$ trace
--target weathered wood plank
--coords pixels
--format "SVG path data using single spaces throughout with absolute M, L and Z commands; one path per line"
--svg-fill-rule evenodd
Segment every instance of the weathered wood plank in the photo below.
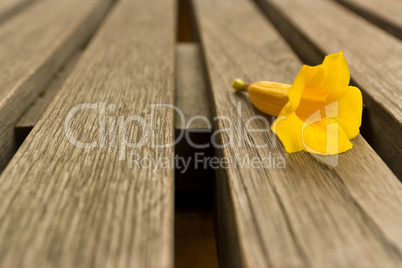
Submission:
M 179 116 L 175 116 L 175 125 L 176 129 L 204 129 L 208 129 L 208 125 L 201 119 L 193 121 L 187 128 L 187 124 L 190 119 L 196 116 L 203 116 L 208 122 L 212 122 L 209 100 L 205 79 L 204 68 L 202 62 L 201 47 L 196 43 L 180 43 L 176 46 L 175 89 L 175 104 L 183 114 L 184 118 L 183 122 Z M 36 124 L 64 81 L 73 69 L 82 52 L 79 52 L 73 56 L 62 70 L 56 73 L 41 95 L 35 101 L 17 122 L 15 127 L 16 131 L 27 128 L 31 130 Z
M 0 24 L 7 20 L 17 13 L 18 12 L 27 7 L 35 1 L 36 0 L 3 0 L 1 1 L 0 2 Z
M 268 80 L 291 83 L 302 64 L 254 4 L 247 1 L 229 0 L 215 1 L 200 0 L 193 3 L 212 90 L 214 113 L 218 116 L 227 116 L 234 121 L 234 145 L 217 150 L 218 154 L 229 160 L 229 168 L 219 170 L 221 176 L 216 178 L 219 214 L 218 234 L 220 254 L 220 264 L 225 267 L 349 267 L 379 266 L 396 267 L 402 262 L 402 207 L 402 185 L 360 135 L 353 140 L 354 148 L 349 152 L 339 155 L 339 164 L 335 167 L 321 164 L 316 158 L 305 152 L 287 154 L 280 143 L 272 132 L 261 133 L 248 131 L 244 133 L 246 121 L 252 116 L 261 114 L 252 106 L 248 96 L 234 93 L 231 87 L 232 78 L 241 77 L 248 81 Z M 242 161 L 247 156 L 251 159 L 285 159 L 286 168 L 271 163 L 271 168 L 254 168 L 248 164 L 241 166 L 238 160 Z M 267 127 L 261 120 L 252 120 L 247 129 L 262 129 Z M 222 119 L 216 122 L 216 128 L 222 130 L 230 127 L 228 120 Z M 220 132 L 220 144 L 227 144 L 231 139 L 229 133 Z M 246 141 L 246 137 L 255 144 L 269 143 L 269 148 L 255 148 Z M 241 119 L 237 114 L 239 102 L 241 106 Z
M 183 122 L 179 116 L 175 116 L 175 124 L 177 129 L 187 129 L 186 123 L 192 118 L 199 116 L 204 117 L 208 122 L 212 122 L 207 86 L 205 80 L 206 79 L 202 60 L 201 49 L 199 45 L 194 43 L 182 43 L 177 46 L 176 53 L 177 57 L 176 64 L 176 71 L 175 75 L 176 79 L 176 86 L 175 102 L 177 106 L 182 112 L 184 117 Z M 188 127 L 192 129 L 208 129 L 208 126 L 203 119 L 199 119 L 193 121 Z
M 343 50 L 348 59 L 349 66 L 352 74 L 352 79 L 363 91 L 364 101 L 367 107 L 368 120 L 367 124 L 373 138 L 369 140 L 371 145 L 398 177 L 402 179 L 402 167 L 399 160 L 402 154 L 402 100 L 401 90 L 402 86 L 402 58 L 397 55 L 402 55 L 402 42 L 378 28 L 339 4 L 332 1 L 296 0 L 258 0 L 262 8 L 303 60 L 309 60 L 313 63 L 321 62 L 324 54 L 329 54 Z
M 69 1 L 59 0 L 42 0 L 21 12 L 17 16 L 0 27 L 0 172 L 4 168 L 16 149 L 14 134 L 14 124 L 33 101 L 43 88 L 52 75 L 73 52 L 86 43 L 101 21 L 113 0 L 91 0 L 87 1 L 73 0 Z
M 25 139 L 33 128 L 37 123 L 44 112 L 64 82 L 75 66 L 83 51 L 79 51 L 73 55 L 64 66 L 61 67 L 52 77 L 48 84 L 44 86 L 44 89 L 41 94 L 37 97 L 32 105 L 28 109 L 21 117 L 18 121 L 15 126 L 15 133 L 18 143 L 21 144 Z
M 384 1 L 380 0 L 336 0 L 339 2 L 377 25 L 391 34 L 392 34 L 402 40 L 402 1 L 388 0 Z
M 129 154 L 137 153 L 140 157 L 158 159 L 164 157 L 171 159 L 172 147 L 153 149 L 150 137 L 140 148 L 128 148 L 124 146 L 124 139 L 133 143 L 139 141 L 142 132 L 135 121 L 124 125 L 118 116 L 125 120 L 136 115 L 145 119 L 147 128 L 153 120 L 155 131 L 155 144 L 169 143 L 173 142 L 174 128 L 173 113 L 171 109 L 156 110 L 153 116 L 149 113 L 151 105 L 160 103 L 173 104 L 173 97 L 175 33 L 175 1 L 120 0 L 115 7 L 85 51 L 74 70 L 57 94 L 47 110 L 0 177 L 0 267 L 171 267 L 173 263 L 173 197 L 174 185 L 173 170 L 172 166 L 156 169 L 139 167 L 134 162 L 131 168 Z M 107 115 L 106 140 L 102 147 L 99 111 L 87 109 L 79 112 L 72 118 L 71 131 L 65 132 L 65 121 L 72 108 L 79 104 L 105 102 Z M 69 142 L 70 133 L 83 142 L 97 142 L 97 148 L 80 148 Z M 115 109 L 109 109 L 111 104 L 115 104 Z M 125 162 L 119 157 L 126 156 Z M 112 116 L 116 121 L 109 121 Z

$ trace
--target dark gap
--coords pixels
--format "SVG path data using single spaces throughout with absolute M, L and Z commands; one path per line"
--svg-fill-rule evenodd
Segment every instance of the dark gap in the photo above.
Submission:
M 218 267 L 214 229 L 214 224 L 213 215 L 210 210 L 202 207 L 176 207 L 175 218 L 175 267 L 178 268 L 190 267 L 195 268 L 211 268 Z
M 193 148 L 184 137 L 180 141 L 175 148 L 176 159 L 180 159 L 175 165 L 175 263 L 175 267 L 192 267 L 197 268 L 212 267 L 218 267 L 216 244 L 215 238 L 213 210 L 214 202 L 214 171 L 208 163 L 208 158 L 214 157 L 214 151 L 210 142 L 212 132 L 197 132 L 197 130 L 185 130 L 194 144 L 210 144 L 210 148 L 200 149 Z M 189 163 L 186 169 L 181 159 L 188 163 Z M 181 130 L 176 130 L 176 137 L 179 135 Z M 196 160 L 202 160 L 202 163 Z
M 177 161 L 176 164 L 175 175 L 176 191 L 184 191 L 186 192 L 196 190 L 201 190 L 212 191 L 214 171 L 208 167 L 205 167 L 206 162 L 198 162 L 195 160 L 201 160 L 215 156 L 213 150 L 211 143 L 210 144 L 212 132 L 205 132 L 201 131 L 199 132 L 195 129 L 192 130 L 184 130 L 187 134 L 192 142 L 196 144 L 209 144 L 210 148 L 197 149 L 192 147 L 186 140 L 185 136 L 177 143 L 175 148 L 176 154 L 184 160 L 185 158 L 187 165 L 184 165 L 183 161 Z M 179 135 L 181 130 L 176 130 L 176 137 Z
M 218 263 L 216 267 L 222 266 L 223 267 L 237 267 L 242 265 L 239 244 L 236 233 L 236 225 L 235 220 L 231 217 L 234 215 L 232 210 L 233 208 L 227 190 L 227 182 L 228 180 L 226 171 L 222 169 L 214 170 L 214 180 L 213 205 L 212 209 L 216 244 L 216 251 Z M 199 27 L 193 1 L 190 1 L 190 16 L 195 40 L 201 44 L 201 52 L 205 78 L 207 85 L 207 92 L 209 100 L 212 117 L 216 117 L 216 108 L 212 93 L 211 82 L 207 66 L 205 52 L 202 43 L 201 35 L 199 31 Z M 220 159 L 221 159 L 221 151 L 214 149 L 214 155 Z M 217 122 L 214 120 L 213 128 L 217 129 Z M 217 136 L 218 142 L 222 142 L 219 136 Z M 231 255 L 234 251 L 235 253 Z
M 14 130 L 17 146 L 19 148 L 28 136 L 32 130 L 33 128 L 33 126 L 22 126 L 24 127 L 19 127 Z
M 177 41 L 180 42 L 193 42 L 195 41 L 193 29 L 191 21 L 190 12 L 190 1 L 188 0 L 178 0 L 178 14 L 177 35 Z
M 206 168 L 200 166 L 196 167 L 195 158 L 196 154 L 200 154 L 202 158 L 215 157 L 214 150 L 211 143 L 211 136 L 213 132 L 198 131 L 195 129 L 183 131 L 188 133 L 191 140 L 197 144 L 210 144 L 210 148 L 202 149 L 198 149 L 194 148 L 186 141 L 185 136 L 175 147 L 176 156 L 183 157 L 187 160 L 190 159 L 190 168 L 184 172 L 183 166 L 175 168 L 175 267 L 213 268 L 218 266 L 218 261 L 216 244 L 215 219 L 215 171 L 208 164 Z M 197 29 L 194 15 L 191 6 L 192 2 L 189 0 L 178 0 L 178 23 L 177 42 L 198 42 Z M 180 133 L 181 129 L 176 129 L 176 138 Z M 210 97 L 209 92 L 205 93 Z
M 402 30 L 398 26 L 387 20 L 374 14 L 369 11 L 359 7 L 358 4 L 353 4 L 353 2 L 342 0 L 334 0 L 336 1 L 350 10 L 356 14 L 362 17 L 368 21 L 374 24 L 383 30 L 394 36 L 399 39 L 402 40 Z

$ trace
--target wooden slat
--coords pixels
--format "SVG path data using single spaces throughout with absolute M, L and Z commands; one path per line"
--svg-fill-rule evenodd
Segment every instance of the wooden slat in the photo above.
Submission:
M 269 80 L 291 83 L 302 64 L 253 3 L 248 1 L 230 0 L 215 1 L 211 0 L 194 1 L 194 7 L 209 76 L 216 116 L 229 116 L 234 122 L 234 145 L 216 151 L 222 157 L 226 157 L 231 164 L 228 169 L 219 169 L 220 175 L 217 179 L 218 213 L 218 249 L 221 267 L 396 267 L 401 263 L 402 239 L 402 185 L 360 135 L 352 140 L 354 148 L 339 156 L 339 166 L 333 167 L 321 164 L 316 158 L 305 152 L 287 154 L 273 133 L 269 130 L 265 133 L 251 132 L 243 133 L 246 121 L 252 116 L 260 114 L 252 105 L 248 96 L 234 93 L 231 84 L 233 78 L 242 77 L 247 81 Z M 236 158 L 241 160 L 248 155 L 249 159 L 282 158 L 286 160 L 286 168 L 281 168 L 272 164 L 271 168 L 258 168 L 235 166 Z M 253 120 L 248 129 L 261 129 L 266 127 L 263 121 Z M 268 148 L 254 148 L 245 141 L 246 136 L 256 144 L 271 144 Z M 224 145 L 230 141 L 230 133 L 222 132 L 218 135 Z M 217 122 L 216 128 L 222 130 L 231 126 L 223 119 Z M 237 113 L 239 101 L 241 105 L 241 119 Z
M 367 107 L 368 121 L 366 122 L 371 133 L 370 143 L 376 151 L 398 177 L 402 178 L 402 167 L 399 160 L 402 154 L 402 100 L 401 90 L 402 86 L 402 57 L 402 42 L 335 2 L 326 0 L 322 1 L 306 0 L 257 0 L 263 9 L 293 47 L 303 59 L 312 63 L 321 63 L 324 54 L 329 54 L 343 50 L 347 58 L 352 75 L 352 80 L 363 90 L 365 103 Z
M 17 13 L 18 12 L 27 7 L 35 1 L 36 0 L 1 0 L 0 3 L 0 24 L 7 20 Z
M 374 23 L 388 32 L 394 35 L 400 39 L 402 39 L 402 2 L 395 0 L 336 0 L 362 16 Z
M 0 171 L 2 170 L 15 151 L 16 147 L 14 136 L 14 124 L 41 91 L 51 76 L 62 64 L 65 60 L 86 43 L 97 27 L 111 4 L 113 0 L 90 0 L 86 1 L 76 0 L 67 1 L 61 0 L 41 0 L 20 13 L 15 17 L 1 25 L 0 30 Z
M 79 148 L 69 142 L 65 132 L 65 120 L 70 110 L 78 104 L 105 102 L 107 106 L 114 103 L 115 111 L 106 110 L 107 118 L 117 117 L 142 116 L 149 127 L 151 119 L 150 108 L 152 104 L 164 103 L 173 104 L 175 25 L 175 1 L 120 0 L 116 5 L 82 56 L 75 69 L 58 93 L 47 110 L 0 177 L 0 267 L 171 267 L 173 263 L 173 170 L 171 166 L 154 170 L 150 168 L 140 168 L 135 164 L 130 168 L 129 153 L 138 153 L 140 157 L 171 158 L 172 148 L 152 148 L 150 137 L 141 148 L 127 148 L 125 161 L 119 159 L 123 136 L 117 136 L 121 130 L 129 142 L 139 141 L 141 132 L 136 123 L 127 123 L 125 133 L 121 123 L 115 128 L 116 146 L 108 146 L 113 136 L 107 135 L 105 147 Z M 98 141 L 100 130 L 98 112 L 87 109 L 76 114 L 71 125 L 72 135 L 84 142 Z M 173 142 L 174 128 L 173 113 L 171 109 L 158 109 L 154 115 L 155 144 L 169 143 Z M 114 133 L 108 124 L 105 133 Z
M 180 116 L 175 116 L 175 124 L 177 129 L 182 129 L 182 123 L 186 125 L 190 119 L 196 116 L 201 116 L 205 118 L 210 122 L 212 121 L 209 100 L 205 78 L 204 68 L 202 61 L 201 49 L 199 45 L 194 43 L 182 43 L 177 46 L 176 51 L 177 58 L 176 63 L 176 86 L 175 84 L 176 90 L 175 101 L 176 105 L 182 112 L 184 117 L 183 123 Z M 193 121 L 189 127 L 192 129 L 209 129 L 205 121 L 199 119 Z M 183 129 L 187 128 L 185 125 Z
M 69 59 L 67 63 L 60 68 L 52 77 L 50 81 L 44 88 L 42 92 L 34 102 L 28 109 L 21 117 L 18 121 L 15 126 L 15 133 L 18 143 L 21 144 L 25 139 L 33 128 L 37 123 L 44 112 L 64 82 L 75 66 L 77 62 L 81 55 L 82 51 L 78 51 Z

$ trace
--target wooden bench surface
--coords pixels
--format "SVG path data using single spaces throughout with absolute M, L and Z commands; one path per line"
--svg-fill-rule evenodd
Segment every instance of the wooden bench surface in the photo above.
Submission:
M 380 0 L 336 0 L 377 25 L 388 32 L 394 35 L 400 39 L 402 39 L 402 8 L 401 1 L 399 0 L 384 1 Z
M 221 156 L 229 158 L 231 163 L 235 163 L 237 155 L 261 158 L 269 157 L 271 152 L 287 160 L 286 169 L 255 169 L 230 166 L 228 170 L 220 170 L 221 174 L 217 179 L 217 190 L 222 212 L 218 216 L 221 224 L 218 230 L 222 244 L 227 245 L 225 260 L 230 264 L 226 267 L 295 267 L 319 267 L 394 266 L 401 263 L 402 237 L 402 185 L 360 135 L 353 140 L 354 149 L 339 156 L 339 166 L 332 168 L 321 164 L 308 153 L 287 154 L 272 133 L 251 133 L 246 133 L 255 144 L 262 144 L 269 139 L 273 147 L 260 149 L 251 148 L 243 139 L 240 146 L 228 147 L 220 150 Z M 216 114 L 237 118 L 238 101 L 242 104 L 242 116 L 241 129 L 245 128 L 245 120 L 258 113 L 246 96 L 232 93 L 230 81 L 236 77 L 242 77 L 247 81 L 267 80 L 291 83 L 302 64 L 283 40 L 252 3 L 248 1 L 201 1 L 195 1 L 195 12 L 211 85 Z M 262 121 L 252 121 L 249 129 L 261 129 L 265 127 Z M 229 127 L 224 119 L 217 123 L 218 130 Z M 221 137 L 223 145 L 230 140 L 230 136 L 224 133 Z
M 30 4 L 34 2 L 36 0 L 3 0 L 1 1 L 0 2 L 0 24 L 5 21 L 12 17 L 15 14 L 24 8 L 25 8 Z
M 104 102 L 115 105 L 115 113 L 107 111 L 112 116 L 123 116 L 142 115 L 148 121 L 149 106 L 154 103 L 173 103 L 174 58 L 175 48 L 175 6 L 173 1 L 139 1 L 123 0 L 118 2 L 85 52 L 71 75 L 58 93 L 41 119 L 0 177 L 0 267 L 7 267 L 101 267 L 171 267 L 173 262 L 173 205 L 174 173 L 171 168 L 161 169 L 154 173 L 149 169 L 130 168 L 128 161 L 120 161 L 118 144 L 122 136 L 116 136 L 116 147 L 96 148 L 92 150 L 77 147 L 69 142 L 65 133 L 65 119 L 69 111 L 78 104 Z M 80 140 L 91 142 L 99 136 L 97 112 L 79 112 L 71 125 L 72 134 Z M 165 130 L 155 132 L 156 144 L 173 142 L 174 127 L 172 110 L 163 113 L 159 112 L 155 115 L 155 128 Z M 147 157 L 171 157 L 172 148 L 152 149 L 149 142 L 145 146 L 131 151 Z M 126 138 L 133 143 L 141 133 L 134 123 L 126 127 Z M 113 136 L 108 136 L 106 142 L 110 142 Z
M 63 62 L 88 41 L 113 0 L 90 0 L 83 2 L 79 0 L 66 1 L 62 0 L 44 0 L 38 1 L 22 11 L 10 20 L 0 25 L 0 110 L 0 172 L 4 168 L 16 149 L 14 134 L 14 124 L 39 94 L 53 73 L 61 66 Z
M 198 40 L 190 44 L 178 44 L 176 0 L 85 0 L 0 1 L 0 171 L 7 166 L 0 176 L 0 267 L 172 267 L 174 263 L 174 217 L 176 192 L 211 188 L 211 181 L 215 182 L 217 248 L 221 267 L 400 267 L 402 263 L 402 185 L 400 181 L 401 131 L 402 43 L 397 37 L 400 29 L 399 6 L 392 0 L 382 1 L 384 8 L 374 8 L 378 0 L 255 0 L 191 0 L 191 15 Z M 319 64 L 326 54 L 343 50 L 351 71 L 352 81 L 363 90 L 368 119 L 363 125 L 371 131 L 366 135 L 371 145 L 360 135 L 353 139 L 353 149 L 336 157 L 322 158 L 303 152 L 288 154 L 272 131 L 255 132 L 267 128 L 261 117 L 272 123 L 274 118 L 261 113 L 252 104 L 247 93 L 236 94 L 231 87 L 232 79 L 240 77 L 247 82 L 269 80 L 291 84 L 303 64 Z M 150 159 L 172 158 L 173 154 L 193 157 L 198 152 L 214 155 L 228 160 L 229 168 L 209 169 L 179 176 L 180 169 L 171 166 L 157 169 L 141 168 L 132 163 L 131 154 Z M 171 144 L 182 129 L 198 144 L 210 143 L 210 148 L 196 150 L 187 141 L 165 148 L 154 148 L 151 139 L 157 144 Z M 185 123 L 198 116 L 190 125 L 182 125 L 179 116 L 170 109 L 159 110 L 151 117 L 152 104 L 175 104 L 183 113 Z M 124 145 L 124 140 L 135 143 L 145 135 L 137 119 L 149 126 L 155 123 L 155 133 L 147 132 L 145 144 L 137 149 Z M 244 159 L 270 159 L 271 168 L 257 168 L 243 163 Z M 75 114 L 70 125 L 65 122 L 73 108 L 85 103 L 87 108 Z M 212 148 L 211 139 L 220 145 L 234 141 L 234 146 Z M 229 119 L 234 121 L 234 138 L 228 134 Z M 248 143 L 269 144 L 267 148 L 255 148 Z M 74 145 L 71 136 L 88 144 Z M 285 160 L 285 167 L 276 165 L 280 159 Z M 107 113 L 102 122 L 98 110 Z M 17 152 L 17 142 L 24 139 L 28 135 Z M 214 123 L 210 127 L 200 116 Z M 259 120 L 247 121 L 254 116 L 260 116 Z M 99 136 L 104 130 L 105 138 Z
M 69 61 L 64 65 L 56 72 L 48 83 L 44 86 L 45 90 L 36 98 L 34 102 L 24 113 L 18 120 L 15 126 L 15 134 L 18 135 L 22 132 L 21 135 L 26 135 L 21 138 L 24 139 L 38 122 L 50 103 L 51 102 L 66 79 L 74 69 L 78 60 L 79 60 L 82 55 L 82 50 L 77 51 L 74 55 L 70 57 Z

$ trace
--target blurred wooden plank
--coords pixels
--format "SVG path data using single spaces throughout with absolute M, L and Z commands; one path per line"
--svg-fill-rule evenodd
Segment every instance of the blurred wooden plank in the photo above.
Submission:
M 201 116 L 211 123 L 212 120 L 210 104 L 205 77 L 204 67 L 202 61 L 202 54 L 200 46 L 194 43 L 180 43 L 176 49 L 176 71 L 175 75 L 176 79 L 176 89 L 175 102 L 177 106 L 183 113 L 184 121 L 181 120 L 180 116 L 175 116 L 175 124 L 177 129 L 187 128 L 186 125 L 190 119 L 197 116 Z M 194 120 L 188 127 L 192 129 L 208 129 L 209 127 L 202 118 L 198 120 Z M 181 124 L 184 123 L 184 128 Z
M 194 8 L 212 90 L 214 112 L 218 116 L 226 116 L 234 122 L 234 145 L 216 150 L 220 157 L 225 157 L 230 164 L 228 168 L 221 168 L 216 179 L 218 202 L 218 247 L 220 266 L 225 267 L 356 267 L 374 266 L 395 267 L 401 263 L 402 239 L 402 185 L 360 135 L 353 140 L 354 149 L 339 155 L 338 167 L 323 165 L 312 155 L 304 152 L 287 154 L 274 134 L 269 130 L 265 133 L 249 132 L 243 133 L 246 122 L 251 116 L 262 115 L 252 106 L 248 96 L 234 93 L 231 84 L 233 78 L 242 77 L 247 81 L 269 80 L 291 83 L 301 66 L 300 62 L 276 31 L 267 21 L 255 5 L 248 1 L 230 0 L 215 1 L 211 0 L 194 1 Z M 269 168 L 255 168 L 246 164 L 242 167 L 239 163 L 247 157 L 251 160 L 271 159 Z M 252 120 L 248 129 L 262 129 L 267 127 L 261 120 Z M 221 145 L 230 142 L 230 135 L 222 131 L 218 136 Z M 246 136 L 256 144 L 270 143 L 268 148 L 255 148 L 246 141 Z M 216 129 L 222 130 L 231 126 L 223 119 L 216 122 Z M 285 167 L 273 163 L 272 158 L 286 161 Z M 241 119 L 237 113 L 239 101 L 241 105 Z
M 343 50 L 348 61 L 354 83 L 362 89 L 367 111 L 368 119 L 366 123 L 372 137 L 368 141 L 375 150 L 399 178 L 402 178 L 402 167 L 399 160 L 402 154 L 402 96 L 401 92 L 402 84 L 402 56 L 402 42 L 378 28 L 339 4 L 332 1 L 296 0 L 257 0 L 264 11 L 302 59 L 308 63 L 315 64 L 322 61 L 324 54 L 329 54 Z
M 33 128 L 37 123 L 44 112 L 64 82 L 75 66 L 83 51 L 79 51 L 73 55 L 64 66 L 61 67 L 52 77 L 48 84 L 44 86 L 44 90 L 37 98 L 34 102 L 23 115 L 18 121 L 15 126 L 15 134 L 19 145 L 23 142 Z
M 39 94 L 52 75 L 63 63 L 70 56 L 87 42 L 103 18 L 111 4 L 112 0 L 90 0 L 86 1 L 74 0 L 69 1 L 59 0 L 42 0 L 21 12 L 17 16 L 0 26 L 0 170 L 1 172 L 17 148 L 14 135 L 14 125 L 20 117 Z
M 392 34 L 402 40 L 402 2 L 395 0 L 336 0 L 350 9 L 366 18 L 391 34 Z
M 116 5 L 86 50 L 72 73 L 59 91 L 47 110 L 0 177 L 0 267 L 173 267 L 173 212 L 174 173 L 171 166 L 155 169 L 142 167 L 131 161 L 129 154 L 134 153 L 141 157 L 159 160 L 163 157 L 170 159 L 173 152 L 172 146 L 165 148 L 153 148 L 150 137 L 140 148 L 123 147 L 125 137 L 131 143 L 139 141 L 141 133 L 136 122 L 122 123 L 130 116 L 141 116 L 150 128 L 153 119 L 155 129 L 154 144 L 172 143 L 174 139 L 174 122 L 172 109 L 158 109 L 151 116 L 150 109 L 152 104 L 173 104 L 175 29 L 175 4 L 173 0 L 147 1 L 120 0 Z M 65 123 L 70 110 L 80 104 L 106 102 L 106 143 L 102 146 L 101 137 L 100 118 L 97 111 L 86 109 L 77 113 L 72 119 L 71 130 L 65 131 Z M 97 141 L 97 148 L 82 148 L 71 144 L 71 135 L 83 142 Z M 112 116 L 116 121 L 109 121 Z
M 0 24 L 7 20 L 20 11 L 24 8 L 28 7 L 31 4 L 36 0 L 1 0 L 0 3 Z

